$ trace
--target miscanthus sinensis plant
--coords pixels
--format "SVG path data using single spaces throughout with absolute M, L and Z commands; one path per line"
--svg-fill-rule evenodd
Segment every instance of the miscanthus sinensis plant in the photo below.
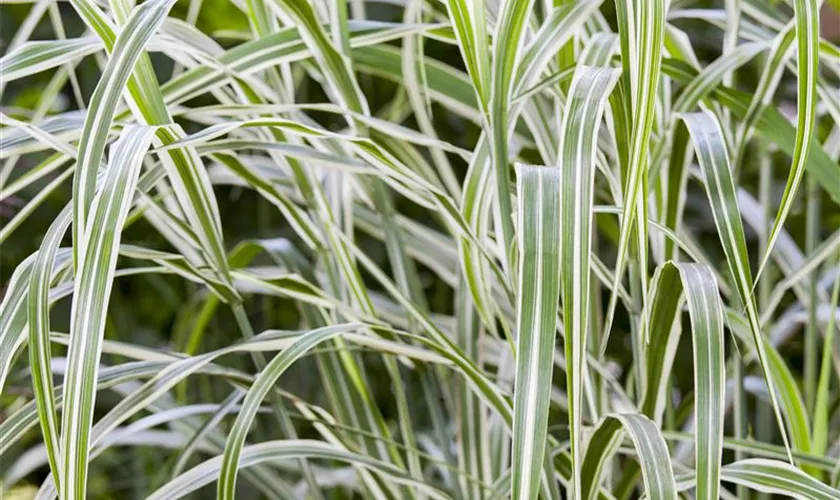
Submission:
M 512 499 L 840 498 L 840 341 L 837 337 L 840 254 L 840 47 L 819 35 L 819 0 L 615 0 L 245 0 L 68 0 L 3 0 L 0 184 L 3 299 L 0 314 L 0 471 L 8 498 L 94 498 L 449 499 Z

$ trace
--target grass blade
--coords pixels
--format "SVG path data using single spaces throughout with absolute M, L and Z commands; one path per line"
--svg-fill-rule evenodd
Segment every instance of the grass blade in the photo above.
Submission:
M 448 499 L 449 497 L 426 484 L 412 479 L 399 469 L 386 462 L 373 459 L 365 455 L 345 451 L 333 445 L 324 442 L 311 440 L 284 440 L 280 441 L 270 441 L 248 446 L 242 448 L 240 467 L 249 467 L 267 461 L 298 458 L 316 458 L 341 461 L 369 469 L 387 480 L 406 485 L 437 499 Z M 189 470 L 163 486 L 147 498 L 153 500 L 160 500 L 182 498 L 219 477 L 225 455 L 219 455 Z
M 745 459 L 726 466 L 722 469 L 722 481 L 744 485 L 756 491 L 787 496 L 801 500 L 835 500 L 840 499 L 840 492 L 818 481 L 792 466 L 784 462 L 764 459 Z
M 587 499 L 597 498 L 598 486 L 600 482 L 604 464 L 615 452 L 621 443 L 624 431 L 629 434 L 633 442 L 638 460 L 641 466 L 647 498 L 666 499 L 672 500 L 677 498 L 677 490 L 673 475 L 670 458 L 666 444 L 655 424 L 645 416 L 636 414 L 613 414 L 602 418 L 589 441 L 583 465 L 581 497 Z
M 78 276 L 74 288 L 74 297 L 71 315 L 71 334 L 73 339 L 68 355 L 68 369 L 65 379 L 65 399 L 69 402 L 62 415 L 61 450 L 62 460 L 60 485 L 62 499 L 85 498 L 88 462 L 88 447 L 95 400 L 97 374 L 106 314 L 115 269 L 122 226 L 125 221 L 139 175 L 141 161 L 151 142 L 155 129 L 143 127 L 126 128 L 112 151 L 110 164 L 99 192 L 92 201 L 87 226 L 81 238 L 77 252 L 79 260 Z
M 720 240 L 723 247 L 732 280 L 735 284 L 741 303 L 745 309 L 759 362 L 769 392 L 774 413 L 791 461 L 790 446 L 767 359 L 755 298 L 752 293 L 753 281 L 749 264 L 744 231 L 732 177 L 727 149 L 717 120 L 709 112 L 680 115 L 690 133 L 703 174 L 707 193 Z
M 67 206 L 58 216 L 47 232 L 33 265 L 29 286 L 28 309 L 29 350 L 33 389 L 38 406 L 39 420 L 53 478 L 58 485 L 61 472 L 59 465 L 60 450 L 58 444 L 59 436 L 51 364 L 49 290 L 60 242 L 71 222 L 71 207 Z
M 74 202 L 73 219 L 74 267 L 78 268 L 80 261 L 79 252 L 87 226 L 87 220 L 94 195 L 97 172 L 104 156 L 105 147 L 120 97 L 136 64 L 142 53 L 144 46 L 162 23 L 170 8 L 174 5 L 174 0 L 152 0 L 137 8 L 116 41 L 107 66 L 90 102 L 80 139 L 77 171 L 74 176 Z
M 619 70 L 581 66 L 576 72 L 570 88 L 563 121 L 559 154 L 562 192 L 557 194 L 562 201 L 559 225 L 562 229 L 560 274 L 562 278 L 563 317 L 565 336 L 565 350 L 571 453 L 574 472 L 573 490 L 579 491 L 580 474 L 583 452 L 582 427 L 583 403 L 582 399 L 583 379 L 587 369 L 585 355 L 588 343 L 591 255 L 594 180 L 597 133 L 608 98 L 620 74 Z M 531 280 L 531 276 L 521 276 L 520 280 Z M 524 258 L 532 257 L 525 248 Z M 552 219 L 546 219 L 545 224 L 553 224 Z M 520 211 L 530 208 L 520 206 Z
M 724 430 L 725 385 L 723 304 L 720 299 L 716 278 L 712 270 L 704 265 L 667 262 L 658 268 L 653 280 L 652 290 L 654 290 L 650 316 L 650 340 L 647 346 L 645 392 L 641 407 L 644 413 L 657 422 L 661 422 L 665 410 L 668 382 L 673 370 L 680 333 L 679 325 L 684 295 L 687 300 L 691 321 L 694 359 L 695 415 L 697 426 L 695 430 L 695 462 L 698 498 L 718 498 Z
M 647 277 L 646 254 L 647 250 L 646 195 L 642 190 L 647 183 L 649 141 L 654 121 L 655 98 L 659 83 L 666 10 L 665 2 L 661 0 L 634 0 L 630 2 L 616 2 L 619 22 L 623 73 L 624 114 L 630 119 L 627 130 L 617 132 L 625 137 L 618 142 L 628 148 L 622 155 L 623 160 L 625 200 L 619 238 L 613 289 L 606 315 L 604 333 L 600 351 L 604 352 L 608 342 L 617 303 L 617 290 L 623 275 L 630 246 L 630 237 L 635 226 L 638 240 L 639 267 L 644 274 L 642 281 L 643 305 L 646 301 Z
M 230 499 L 234 498 L 236 480 L 240 464 L 240 458 L 246 437 L 257 411 L 265 398 L 278 379 L 289 366 L 319 344 L 347 332 L 357 329 L 362 325 L 354 324 L 348 324 L 321 328 L 305 334 L 284 350 L 268 363 L 265 368 L 257 378 L 246 395 L 240 411 L 228 437 L 219 473 L 218 492 L 218 497 L 222 499 Z
M 548 406 L 551 387 L 553 349 L 556 330 L 556 315 L 560 290 L 559 276 L 560 258 L 560 207 L 561 173 L 559 168 L 518 165 L 518 243 L 521 253 L 518 282 L 516 372 L 514 398 L 512 469 L 512 496 L 523 499 L 535 499 L 539 491 L 539 478 L 544 459 L 548 419 Z
M 791 167 L 777 215 L 767 240 L 767 247 L 760 261 L 756 281 L 760 278 L 783 225 L 791 208 L 808 161 L 811 142 L 815 133 L 816 122 L 817 82 L 819 67 L 819 3 L 815 0 L 794 0 L 794 14 L 796 22 L 797 53 L 798 63 L 797 114 L 797 130 Z
M 511 217 L 512 211 L 510 199 L 510 173 L 508 158 L 509 104 L 513 96 L 514 70 L 521 53 L 524 42 L 524 32 L 528 18 L 531 12 L 534 0 L 503 0 L 493 39 L 493 58 L 491 75 L 490 114 L 485 120 L 490 129 L 492 160 L 495 174 L 496 192 L 496 200 L 500 216 L 501 230 L 497 237 L 501 237 L 501 242 L 505 252 L 503 259 L 505 269 L 510 273 L 510 247 L 514 240 L 514 230 Z

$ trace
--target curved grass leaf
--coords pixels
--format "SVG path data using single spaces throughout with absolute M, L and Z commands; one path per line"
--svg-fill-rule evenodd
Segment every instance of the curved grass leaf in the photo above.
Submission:
M 244 447 L 241 452 L 240 467 L 247 467 L 267 461 L 297 458 L 318 458 L 343 461 L 362 467 L 368 468 L 375 473 L 390 481 L 404 484 L 423 492 L 433 498 L 448 499 L 449 497 L 426 484 L 412 479 L 399 469 L 386 462 L 373 459 L 365 455 L 349 452 L 327 443 L 311 440 L 284 440 L 280 441 L 270 441 Z M 221 473 L 224 455 L 219 455 L 189 470 L 155 491 L 147 498 L 157 500 L 180 498 L 215 480 Z
M 633 442 L 637 459 L 641 466 L 644 483 L 644 490 L 648 498 L 667 499 L 677 499 L 677 491 L 667 446 L 655 424 L 645 416 L 637 414 L 612 414 L 602 418 L 589 440 L 582 468 L 581 498 L 592 499 L 596 497 L 605 462 L 613 455 L 621 443 L 624 432 L 628 433 Z
M 767 245 L 758 267 L 757 278 L 761 275 L 792 205 L 807 164 L 810 151 L 810 144 L 814 136 L 816 124 L 815 120 L 817 97 L 816 87 L 819 68 L 819 3 L 815 0 L 794 0 L 794 15 L 796 22 L 797 54 L 799 68 L 798 72 L 797 103 L 797 130 L 789 175 L 775 221 L 768 237 Z
M 724 250 L 731 278 L 735 284 L 741 303 L 746 311 L 750 329 L 761 369 L 768 388 L 774 413 L 786 447 L 790 455 L 790 446 L 767 359 L 755 298 L 753 294 L 753 279 L 750 269 L 744 231 L 732 177 L 727 149 L 717 120 L 709 113 L 694 113 L 681 116 L 690 133 L 703 174 L 706 189 L 721 244 Z
M 587 349 L 590 311 L 590 279 L 594 180 L 597 133 L 608 98 L 620 74 L 618 70 L 580 66 L 576 72 L 571 85 L 565 111 L 559 153 L 562 191 L 553 195 L 562 199 L 558 222 L 544 217 L 544 223 L 561 227 L 560 253 L 561 257 L 560 274 L 562 278 L 563 319 L 565 335 L 565 353 L 571 453 L 574 472 L 573 488 L 577 489 L 580 482 L 580 466 L 583 454 L 582 445 L 583 379 L 587 371 L 585 354 Z M 520 243 L 525 259 L 529 258 L 528 249 Z M 527 276 L 520 276 L 520 282 L 532 279 Z M 518 207 L 520 212 L 528 209 L 527 205 Z M 549 275 L 545 279 L 555 280 L 555 276 Z
M 78 268 L 81 260 L 79 252 L 84 240 L 83 235 L 87 228 L 89 211 L 94 197 L 96 177 L 104 156 L 105 147 L 116 110 L 118 101 L 141 54 L 144 46 L 162 23 L 170 8 L 174 5 L 174 0 L 152 0 L 137 8 L 116 41 L 108 63 L 90 101 L 84 125 L 81 132 L 77 170 L 74 176 L 74 202 L 73 219 L 74 267 Z
M 90 431 L 95 401 L 97 373 L 105 324 L 105 316 L 112 286 L 122 226 L 125 221 L 139 175 L 141 162 L 156 130 L 149 127 L 127 127 L 115 145 L 102 186 L 91 204 L 87 225 L 78 242 L 80 246 L 77 252 L 79 258 L 78 277 L 75 281 L 71 317 L 71 335 L 73 339 L 68 355 L 68 368 L 64 392 L 68 404 L 62 414 L 61 439 L 61 474 L 60 485 L 63 498 L 85 498 Z
M 612 295 L 606 313 L 604 335 L 601 342 L 601 353 L 605 351 L 613 322 L 618 295 L 617 290 L 623 275 L 630 246 L 630 238 L 634 227 L 637 235 L 639 267 L 645 274 L 642 278 L 643 305 L 646 300 L 647 278 L 646 274 L 647 230 L 646 185 L 647 187 L 649 141 L 653 127 L 656 96 L 660 78 L 666 7 L 666 2 L 659 0 L 635 0 L 631 2 L 620 2 L 616 4 L 620 30 L 623 76 L 619 94 L 623 98 L 622 109 L 615 109 L 614 114 L 628 118 L 624 130 L 619 130 L 619 144 L 624 145 L 621 153 L 625 195 L 623 216 L 621 222 Z
M 228 437 L 219 473 L 218 494 L 219 498 L 230 499 L 234 498 L 235 484 L 245 440 L 257 411 L 268 393 L 285 370 L 298 359 L 319 344 L 349 331 L 356 329 L 361 325 L 350 324 L 327 327 L 307 333 L 271 360 L 256 379 L 246 395 L 239 413 Z
M 657 422 L 661 422 L 665 410 L 668 382 L 673 370 L 680 333 L 680 320 L 683 298 L 687 299 L 691 323 L 694 360 L 695 404 L 695 464 L 697 479 L 697 494 L 699 498 L 718 498 L 724 429 L 725 393 L 724 337 L 723 306 L 720 299 L 716 279 L 711 269 L 702 265 L 667 262 L 658 268 L 653 280 L 653 294 L 650 316 L 650 338 L 647 345 L 645 391 L 641 406 L 642 412 Z
M 744 485 L 756 491 L 787 496 L 801 500 L 835 500 L 840 499 L 840 492 L 818 481 L 785 462 L 763 459 L 747 459 L 725 466 L 722 470 L 722 481 Z
M 102 44 L 92 37 L 71 39 L 29 42 L 6 54 L 0 59 L 0 67 L 5 83 L 18 79 L 23 78 L 77 59 L 96 52 L 102 49 Z
M 59 464 L 60 451 L 58 441 L 60 436 L 58 427 L 51 364 L 49 291 L 60 243 L 71 222 L 71 208 L 69 204 L 59 215 L 50 227 L 45 236 L 32 268 L 28 293 L 28 318 L 30 369 L 43 439 L 46 447 L 50 468 L 54 480 L 59 484 L 60 469 Z

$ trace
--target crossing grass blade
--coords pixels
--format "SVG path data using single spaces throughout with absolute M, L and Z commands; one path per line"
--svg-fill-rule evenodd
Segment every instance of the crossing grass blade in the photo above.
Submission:
M 408 485 L 427 494 L 432 498 L 445 499 L 450 498 L 430 486 L 416 481 L 389 463 L 376 460 L 367 456 L 342 450 L 326 442 L 310 440 L 285 440 L 281 441 L 270 441 L 244 447 L 241 456 L 241 467 L 247 467 L 266 461 L 303 457 L 343 461 L 367 468 L 389 480 Z M 206 461 L 183 474 L 154 492 L 149 498 L 157 500 L 180 498 L 211 482 L 219 476 L 223 461 L 224 454 Z
M 818 481 L 785 462 L 762 459 L 747 459 L 727 465 L 722 470 L 722 481 L 744 485 L 759 492 L 784 495 L 803 500 L 835 500 L 840 498 L 840 492 Z
M 784 69 L 784 63 L 790 56 L 790 50 L 795 37 L 795 24 L 792 24 L 776 36 L 771 47 L 771 55 L 762 71 L 761 77 L 756 92 L 742 121 L 738 126 L 736 148 L 733 158 L 733 163 L 736 167 L 740 167 L 747 147 L 747 143 L 762 106 L 768 104 L 773 90 L 779 85 Z
M 276 356 L 256 379 L 246 395 L 242 407 L 228 437 L 219 473 L 218 492 L 219 498 L 230 499 L 234 497 L 236 478 L 240 464 L 240 458 L 245 439 L 254 417 L 262 402 L 277 380 L 290 365 L 307 352 L 319 344 L 343 333 L 359 327 L 353 324 L 328 327 L 305 334 L 293 344 Z
M 96 52 L 102 49 L 102 44 L 91 37 L 72 39 L 29 42 L 3 56 L 0 60 L 0 65 L 6 82 L 26 77 L 73 60 Z
M 117 107 L 117 103 L 142 52 L 143 48 L 155 31 L 163 22 L 175 0 L 155 0 L 138 7 L 117 38 L 107 66 L 90 102 L 80 139 L 77 171 L 74 176 L 74 199 L 73 222 L 74 258 L 75 267 L 79 266 L 80 257 L 79 252 L 87 226 L 88 213 L 94 196 L 96 177 L 104 156 L 106 143 Z
M 637 414 L 615 414 L 603 417 L 590 438 L 582 468 L 581 498 L 591 499 L 597 498 L 598 488 L 603 471 L 604 463 L 614 454 L 621 442 L 625 432 L 632 438 L 637 458 L 641 466 L 644 483 L 644 490 L 649 498 L 677 499 L 677 489 L 673 474 L 669 453 L 661 434 L 654 423 L 645 416 Z
M 731 279 L 735 284 L 742 305 L 746 312 L 760 367 L 767 386 L 776 420 L 791 461 L 793 460 L 785 426 L 766 355 L 756 302 L 753 292 L 753 280 L 749 264 L 744 231 L 733 182 L 728 153 L 719 124 L 714 116 L 707 112 L 682 115 L 682 119 L 689 130 L 702 171 L 706 190 L 720 241 L 725 253 Z
M 621 153 L 625 195 L 623 216 L 621 222 L 612 295 L 606 311 L 605 330 L 600 349 L 603 354 L 607 346 L 617 303 L 617 289 L 625 269 L 632 231 L 636 229 L 639 264 L 642 274 L 642 290 L 644 303 L 647 289 L 647 221 L 646 194 L 643 190 L 647 184 L 649 140 L 653 126 L 656 95 L 660 79 L 666 8 L 666 2 L 659 0 L 635 0 L 631 2 L 617 2 L 623 74 L 621 83 L 622 109 L 616 109 L 616 115 L 628 117 L 622 130 L 618 130 Z

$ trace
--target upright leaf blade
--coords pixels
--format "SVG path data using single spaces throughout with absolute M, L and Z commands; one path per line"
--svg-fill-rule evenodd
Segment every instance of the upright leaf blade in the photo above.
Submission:
M 583 473 L 582 494 L 585 499 L 596 499 L 598 491 L 596 487 L 599 484 L 605 462 L 616 452 L 626 431 L 633 441 L 637 459 L 641 465 L 646 497 L 667 500 L 677 500 L 677 491 L 669 453 L 661 433 L 653 422 L 645 416 L 636 414 L 611 414 L 602 418 L 589 441 L 583 465 Z
M 597 133 L 608 98 L 620 74 L 616 69 L 581 66 L 577 69 L 571 85 L 564 115 L 559 153 L 562 191 L 558 195 L 561 199 L 561 265 L 563 312 L 570 438 L 575 497 L 580 499 L 580 467 L 582 460 L 582 390 L 586 367 L 587 336 L 589 324 L 590 277 L 595 159 L 597 148 Z
M 534 0 L 503 0 L 494 34 L 489 117 L 484 118 L 491 131 L 491 157 L 495 172 L 496 196 L 500 218 L 501 230 L 497 232 L 497 238 L 501 237 L 502 247 L 504 251 L 503 260 L 506 270 L 510 273 L 508 257 L 514 234 L 511 216 L 510 189 L 510 172 L 508 158 L 509 124 L 509 104 L 512 97 L 514 81 L 514 68 L 520 56 L 524 42 L 524 30 L 533 5 Z
M 794 0 L 794 14 L 796 22 L 797 55 L 798 63 L 797 110 L 797 129 L 791 167 L 785 188 L 775 221 L 768 237 L 767 246 L 761 259 L 757 274 L 757 280 L 761 276 L 792 205 L 807 164 L 810 151 L 810 144 L 814 136 L 816 124 L 817 82 L 819 67 L 819 2 L 815 0 Z
M 76 268 L 80 263 L 79 251 L 88 222 L 88 217 L 95 190 L 96 177 L 104 156 L 105 147 L 120 97 L 144 48 L 154 33 L 164 20 L 175 0 L 149 0 L 136 9 L 117 38 L 108 63 L 90 101 L 80 139 L 77 170 L 74 176 L 73 192 L 74 196 L 73 225 L 74 259 Z
M 518 177 L 517 190 L 518 242 L 520 251 L 518 283 L 516 373 L 514 399 L 512 470 L 512 493 L 515 498 L 535 500 L 539 491 L 539 478 L 545 454 L 548 417 L 548 405 L 550 398 L 557 310 L 560 290 L 559 274 L 560 260 L 560 209 L 561 173 L 559 168 L 517 165 Z
M 58 446 L 59 434 L 57 419 L 51 362 L 49 292 L 51 280 L 54 276 L 54 266 L 60 243 L 71 221 L 71 206 L 68 205 L 59 215 L 50 227 L 45 236 L 33 265 L 29 286 L 28 309 L 29 350 L 33 389 L 37 403 L 41 429 L 47 451 L 50 467 L 54 480 L 59 484 L 60 469 L 59 464 L 60 451 Z
M 92 202 L 86 229 L 78 243 L 79 266 L 74 288 L 71 316 L 71 337 L 64 393 L 67 404 L 62 414 L 61 449 L 61 497 L 67 499 L 85 499 L 89 445 L 96 390 L 96 383 L 108 304 L 113 283 L 122 227 L 128 213 L 139 174 L 142 159 L 151 142 L 155 129 L 150 127 L 127 127 L 114 145 L 109 166 L 99 192 Z
M 617 303 L 617 289 L 625 269 L 633 229 L 636 229 L 639 257 L 639 268 L 643 274 L 642 292 L 644 301 L 647 285 L 646 267 L 647 237 L 646 193 L 650 140 L 654 119 L 655 99 L 659 84 L 666 9 L 666 2 L 662 0 L 633 0 L 628 2 L 616 1 L 617 15 L 619 23 L 623 73 L 624 107 L 630 119 L 629 130 L 618 130 L 624 138 L 627 149 L 621 157 L 626 159 L 627 165 L 623 166 L 625 199 L 618 244 L 613 289 L 606 315 L 604 336 L 601 347 L 602 352 L 606 349 Z

